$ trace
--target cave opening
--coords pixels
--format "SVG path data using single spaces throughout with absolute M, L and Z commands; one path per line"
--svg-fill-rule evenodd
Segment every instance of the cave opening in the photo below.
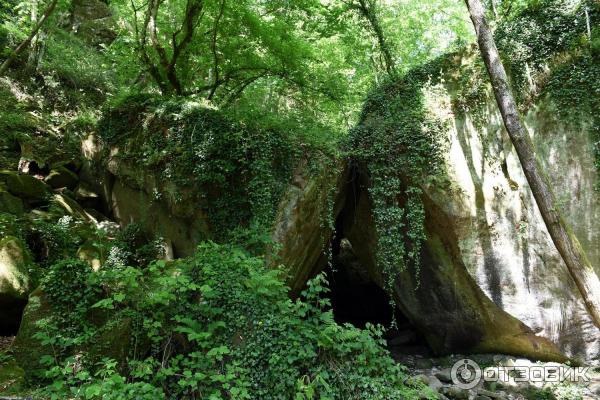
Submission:
M 410 321 L 403 313 L 398 306 L 392 306 L 390 296 L 372 276 L 356 255 L 351 242 L 345 235 L 346 230 L 354 221 L 354 201 L 357 197 L 355 187 L 350 187 L 351 199 L 346 201 L 346 205 L 336 219 L 334 232 L 331 244 L 331 264 L 325 270 L 330 289 L 329 296 L 335 321 L 340 324 L 348 323 L 360 329 L 364 329 L 368 323 L 375 325 L 382 325 L 385 329 L 384 338 L 392 355 L 399 360 L 405 355 L 433 356 L 432 352 L 423 335 Z M 395 317 L 396 326 L 391 327 Z
M 10 337 L 15 336 L 18 331 L 21 321 L 24 309 L 27 303 L 27 299 L 20 299 L 8 298 L 4 296 L 0 296 L 0 304 L 2 304 L 2 318 L 0 318 L 0 337 Z

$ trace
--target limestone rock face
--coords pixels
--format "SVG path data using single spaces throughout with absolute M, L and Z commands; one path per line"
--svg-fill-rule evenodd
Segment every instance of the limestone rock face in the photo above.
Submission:
M 137 186 L 133 184 L 126 184 L 122 174 L 120 178 L 115 178 L 110 189 L 110 205 L 117 221 L 124 226 L 130 223 L 140 223 L 146 231 L 161 237 L 169 242 L 176 256 L 187 256 L 193 253 L 197 245 L 201 240 L 209 238 L 209 230 L 207 218 L 202 209 L 185 206 L 186 202 L 172 198 L 156 199 L 152 194 L 158 192 L 157 184 L 150 175 L 142 186 Z M 190 200 L 187 204 L 197 204 Z
M 438 353 L 461 351 L 497 352 L 528 356 L 533 359 L 560 360 L 564 355 L 588 360 L 598 357 L 600 336 L 590 320 L 576 288 L 551 240 L 521 169 L 519 161 L 506 134 L 494 100 L 489 89 L 480 113 L 454 109 L 457 76 L 449 74 L 439 84 L 422 87 L 427 111 L 446 123 L 444 142 L 448 147 L 445 162 L 449 184 L 438 187 L 423 185 L 427 238 L 418 285 L 413 270 L 404 271 L 395 284 L 395 297 L 402 311 L 427 339 L 430 346 Z M 556 118 L 555 105 L 543 96 L 527 109 L 525 120 L 540 159 L 549 175 L 564 213 L 594 265 L 600 269 L 600 234 L 597 222 L 600 216 L 600 199 L 594 187 L 598 177 L 594 164 L 593 144 L 587 130 L 567 125 Z M 318 217 L 318 198 L 309 195 L 311 184 L 305 184 L 306 194 L 301 191 L 282 205 L 276 238 L 283 246 L 281 263 L 293 266 L 290 281 L 294 290 L 299 291 L 306 279 L 321 270 L 324 256 Z M 363 189 L 356 199 L 356 193 L 342 195 L 341 208 L 353 218 L 344 217 L 343 232 L 335 233 L 349 239 L 356 254 L 369 275 L 381 284 L 381 272 L 376 262 L 377 237 L 373 226 L 367 182 L 362 182 Z M 461 62 L 473 62 L 459 60 L 452 68 L 460 69 Z
M 423 254 L 423 260 L 418 279 L 413 268 L 406 269 L 396 280 L 394 287 L 395 298 L 402 312 L 420 330 L 435 353 L 444 354 L 460 351 L 473 352 L 497 352 L 507 354 L 526 355 L 531 358 L 543 360 L 565 360 L 563 356 L 553 343 L 544 338 L 536 336 L 532 330 L 493 303 L 485 294 L 469 274 L 461 258 L 456 239 L 452 232 L 453 221 L 438 208 L 426 202 L 426 228 L 428 237 Z M 352 244 L 355 253 L 376 282 L 383 286 L 381 271 L 376 266 L 376 236 L 369 198 L 365 191 L 357 199 L 356 208 L 351 210 L 344 223 L 349 229 L 344 232 Z
M 32 266 L 30 257 L 24 244 L 17 237 L 7 236 L 0 240 L 0 309 L 2 309 L 2 313 L 0 313 L 0 331 L 10 332 L 18 327 L 22 311 L 27 299 L 29 292 L 33 289 L 31 280 L 29 274 L 29 269 Z
M 302 163 L 297 169 L 292 183 L 289 187 L 280 203 L 278 213 L 275 221 L 272 238 L 279 248 L 278 253 L 270 255 L 270 262 L 275 265 L 281 261 L 290 271 L 290 278 L 288 282 L 294 294 L 298 294 L 302 290 L 308 279 L 312 278 L 325 267 L 327 259 L 324 253 L 329 244 L 330 238 L 333 233 L 333 218 L 340 212 L 345 200 L 345 182 L 348 178 L 349 170 L 345 161 L 338 160 L 334 164 L 333 170 L 323 165 L 320 171 L 311 176 L 306 167 L 306 163 Z
M 163 239 L 167 257 L 184 257 L 192 254 L 199 242 L 210 238 L 210 228 L 207 216 L 196 198 L 197 192 L 175 187 L 172 183 L 161 181 L 151 173 L 145 172 L 140 168 L 118 158 L 118 150 L 114 150 L 113 156 L 104 164 L 107 169 L 92 169 L 89 163 L 82 168 L 82 183 L 97 195 L 106 206 L 106 210 L 122 227 L 134 223 L 139 224 L 146 233 Z M 89 151 L 86 155 L 91 159 L 98 157 L 102 149 L 98 147 Z
M 568 355 L 588 359 L 600 355 L 600 333 L 590 321 L 580 295 L 550 237 L 523 173 L 518 158 L 505 132 L 493 98 L 489 98 L 484 125 L 478 125 L 471 114 L 455 115 L 443 104 L 450 104 L 452 93 L 448 91 L 448 97 L 437 104 L 437 112 L 447 112 L 451 117 L 448 132 L 450 150 L 447 161 L 448 171 L 454 190 L 439 191 L 435 188 L 427 188 L 431 206 L 439 208 L 452 221 L 451 230 L 460 251 L 460 258 L 473 278 L 494 303 L 532 328 L 534 332 L 554 342 Z M 598 273 L 600 269 L 600 227 L 596 222 L 600 216 L 600 198 L 593 188 L 597 180 L 591 137 L 585 130 L 567 126 L 556 118 L 551 101 L 543 99 L 525 114 L 525 121 L 536 148 L 537 155 L 547 171 L 564 214 Z

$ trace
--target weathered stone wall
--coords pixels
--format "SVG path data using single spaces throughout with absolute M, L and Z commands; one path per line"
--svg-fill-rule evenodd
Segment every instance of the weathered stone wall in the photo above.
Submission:
M 430 187 L 431 196 L 439 207 L 452 216 L 463 261 L 479 285 L 495 303 L 528 325 L 537 333 L 557 343 L 562 351 L 572 356 L 591 358 L 598 357 L 600 337 L 598 330 L 591 323 L 578 292 L 550 238 L 523 173 L 516 154 L 505 131 L 494 100 L 490 95 L 484 107 L 484 124 L 473 122 L 481 120 L 481 114 L 476 117 L 468 112 L 457 115 L 452 112 L 452 91 L 440 85 L 436 90 L 436 100 L 429 103 L 431 111 L 443 115 L 450 122 L 448 131 L 449 147 L 447 163 L 453 189 L 440 192 Z M 556 119 L 551 100 L 543 99 L 527 111 L 525 122 L 535 144 L 537 153 L 553 184 L 561 207 L 597 271 L 600 266 L 600 228 L 596 222 L 600 216 L 600 198 L 593 188 L 598 176 L 594 167 L 592 143 L 588 132 L 565 125 Z

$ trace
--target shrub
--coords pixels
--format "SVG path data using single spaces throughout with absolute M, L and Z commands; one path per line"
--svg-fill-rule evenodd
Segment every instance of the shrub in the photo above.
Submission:
M 112 398 L 151 398 L 314 399 L 398 399 L 417 398 L 424 388 L 407 386 L 405 369 L 394 362 L 383 348 L 382 328 L 370 326 L 365 330 L 336 324 L 326 296 L 327 284 L 323 274 L 312 280 L 300 300 L 290 300 L 279 270 L 266 269 L 263 258 L 250 256 L 243 250 L 233 245 L 219 245 L 209 242 L 201 245 L 194 257 L 170 263 L 159 261 L 152 263 L 141 273 L 138 269 L 129 267 L 105 269 L 86 279 L 83 265 L 69 261 L 55 265 L 43 283 L 60 307 L 102 309 L 116 319 L 126 315 L 135 321 L 132 335 L 139 345 L 126 361 L 106 360 L 99 364 L 86 363 L 96 355 L 81 353 L 75 358 L 65 352 L 46 373 L 47 385 L 39 389 L 39 394 L 58 398 L 76 393 L 82 398 L 95 399 L 110 390 Z M 89 302 L 98 292 L 101 287 L 103 296 L 94 305 Z M 72 292 L 91 295 L 74 299 L 68 296 Z M 87 336 L 79 341 L 85 343 Z

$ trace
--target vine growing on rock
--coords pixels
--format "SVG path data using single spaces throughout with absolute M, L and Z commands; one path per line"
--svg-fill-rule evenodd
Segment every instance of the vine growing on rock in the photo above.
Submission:
M 386 83 L 372 92 L 366 102 L 359 125 L 351 131 L 349 141 L 350 153 L 367 177 L 377 237 L 376 259 L 384 274 L 384 284 L 394 306 L 393 286 L 398 275 L 408 267 L 412 267 L 417 282 L 419 278 L 422 246 L 426 239 L 425 224 L 425 212 L 422 197 L 424 187 L 443 176 L 443 137 L 445 133 L 445 126 L 442 120 L 427 111 L 422 90 L 425 84 L 439 76 L 439 64 L 434 62 L 423 68 L 414 70 L 398 81 Z
M 54 302 L 38 338 L 53 348 L 41 348 L 49 353 L 38 355 L 50 365 L 43 375 L 34 377 L 39 387 L 35 394 L 43 398 L 64 398 L 71 396 L 88 399 L 113 398 L 161 399 L 166 398 L 296 399 L 300 400 L 345 398 L 394 399 L 434 398 L 433 393 L 418 382 L 408 381 L 404 368 L 394 362 L 384 350 L 381 329 L 371 326 L 363 330 L 336 324 L 326 296 L 327 283 L 323 274 L 310 281 L 300 300 L 290 300 L 279 270 L 267 268 L 262 258 L 250 256 L 245 250 L 233 245 L 218 245 L 210 242 L 201 244 L 195 256 L 170 263 L 159 261 L 141 267 L 121 267 L 105 268 L 94 274 L 84 262 L 72 260 L 55 264 L 44 281 L 44 292 Z M 107 339 L 112 349 L 122 348 L 127 351 L 98 360 L 98 346 Z M 56 322 L 64 320 L 65 311 L 70 311 L 64 332 Z M 78 348 L 77 357 L 69 356 L 73 347 Z M 114 329 L 106 336 L 106 326 Z
M 512 85 L 521 107 L 527 109 L 533 100 L 545 96 L 555 103 L 558 119 L 579 129 L 583 129 L 590 133 L 600 185 L 600 119 L 597 112 L 600 102 L 600 30 L 597 26 L 600 19 L 600 3 L 590 0 L 575 2 L 566 7 L 563 1 L 553 0 L 546 0 L 533 5 L 523 10 L 520 14 L 499 25 L 496 34 L 499 50 L 504 53 L 508 71 L 512 79 Z M 588 19 L 594 28 L 588 34 L 587 27 Z
M 107 111 L 99 125 L 98 132 L 107 149 L 118 146 L 121 150 L 117 158 L 124 163 L 139 164 L 158 176 L 163 183 L 156 188 L 159 197 L 164 195 L 175 199 L 182 198 L 182 193 L 170 193 L 169 186 L 181 192 L 193 188 L 200 198 L 185 201 L 197 201 L 199 207 L 207 210 L 214 237 L 218 240 L 226 240 L 231 234 L 238 235 L 250 232 L 245 228 L 250 228 L 258 235 L 264 234 L 272 222 L 282 193 L 289 183 L 294 169 L 302 158 L 327 158 L 327 148 L 313 145 L 310 138 L 300 134 L 291 121 L 274 121 L 266 117 L 252 120 L 241 114 L 234 115 L 182 98 L 173 98 L 167 101 L 147 94 L 126 98 L 119 106 Z M 145 178 L 140 176 L 140 181 L 131 184 L 143 187 Z

